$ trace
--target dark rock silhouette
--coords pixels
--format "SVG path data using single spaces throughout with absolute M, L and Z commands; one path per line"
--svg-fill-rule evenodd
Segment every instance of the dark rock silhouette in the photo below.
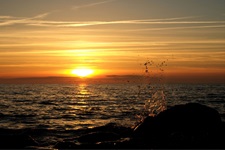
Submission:
M 93 148 L 101 149 L 171 149 L 225 149 L 225 123 L 221 121 L 220 115 L 215 109 L 196 103 L 189 103 L 187 104 L 174 106 L 160 113 L 154 117 L 147 117 L 134 129 L 117 125 L 112 123 L 91 129 L 83 129 L 75 131 L 68 131 L 72 137 L 64 140 L 53 143 L 55 149 L 95 149 Z M 22 130 L 0 129 L 0 149 L 13 149 L 36 148 L 46 146 L 45 143 L 38 143 L 32 138 L 33 136 L 38 137 L 38 136 L 46 133 L 51 135 L 52 130 Z
M 119 137 L 119 135 L 115 133 L 111 132 L 94 132 L 81 136 L 78 140 L 78 141 L 84 143 L 99 142 L 110 141 L 117 140 Z
M 94 129 L 88 134 L 86 134 L 77 139 L 79 140 L 77 141 L 84 142 L 78 145 L 73 146 L 73 148 L 96 148 L 101 149 L 105 148 L 110 149 L 128 149 L 166 149 L 170 148 L 185 149 L 201 149 L 218 148 L 222 149 L 225 148 L 225 145 L 223 141 L 224 137 L 224 124 L 221 120 L 219 113 L 215 110 L 209 107 L 196 103 L 189 103 L 184 105 L 177 105 L 170 108 L 162 112 L 154 117 L 146 117 L 144 121 L 137 126 L 134 130 L 129 130 L 126 128 L 116 127 L 115 125 L 111 124 L 102 127 L 98 127 Z M 65 145 L 64 148 L 67 148 L 71 146 L 71 142 L 69 145 Z
M 219 114 L 216 110 L 206 106 L 196 103 L 190 103 L 183 105 L 177 105 L 173 107 L 162 112 L 155 117 L 147 117 L 140 125 L 135 128 L 133 136 L 133 142 L 137 142 L 137 145 L 148 147 L 157 148 L 223 148 L 225 147 L 221 139 L 223 139 L 224 135 L 224 127 Z
M 0 148 L 3 149 L 21 149 L 28 148 L 30 146 L 36 146 L 40 145 L 30 136 L 26 134 L 28 133 L 24 132 L 18 133 L 16 130 L 15 132 L 3 129 L 0 129 Z
M 93 148 L 102 149 L 106 149 L 118 147 L 120 143 L 124 143 L 125 140 L 126 142 L 126 137 L 130 137 L 133 131 L 131 128 L 119 126 L 113 123 L 109 123 L 104 126 L 96 127 L 92 129 L 88 129 L 82 132 L 82 135 L 72 141 L 68 142 L 69 141 L 59 142 L 54 146 L 54 148 L 61 149 L 95 149 Z

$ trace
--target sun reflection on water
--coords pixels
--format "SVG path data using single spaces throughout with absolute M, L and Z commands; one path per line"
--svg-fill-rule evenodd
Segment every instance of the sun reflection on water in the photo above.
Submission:
M 92 94 L 91 93 L 87 88 L 88 88 L 88 85 L 84 83 L 80 84 L 79 83 L 77 90 L 76 88 L 77 92 L 76 97 L 79 98 L 83 99 L 82 98 L 84 99 L 85 98 L 90 98 L 88 97 Z

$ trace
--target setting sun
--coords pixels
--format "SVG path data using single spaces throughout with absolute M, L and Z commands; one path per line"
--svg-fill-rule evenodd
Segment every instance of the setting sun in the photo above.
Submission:
M 93 74 L 94 71 L 90 69 L 74 69 L 73 71 L 72 69 L 72 74 L 76 75 L 80 77 L 86 77 L 92 74 Z

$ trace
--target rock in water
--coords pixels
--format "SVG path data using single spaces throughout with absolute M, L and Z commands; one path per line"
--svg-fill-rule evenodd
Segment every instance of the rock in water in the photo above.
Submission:
M 30 146 L 38 146 L 38 144 L 34 139 L 27 135 L 22 135 L 23 134 L 19 135 L 0 135 L 0 149 L 24 149 Z
M 79 142 L 86 143 L 93 143 L 106 141 L 110 141 L 117 140 L 119 137 L 119 135 L 115 133 L 111 132 L 93 132 L 95 133 L 91 133 L 81 136 L 78 140 Z
M 140 145 L 145 145 L 146 148 L 224 148 L 224 145 L 221 139 L 225 138 L 224 137 L 224 131 L 222 126 L 222 122 L 219 114 L 216 110 L 201 104 L 195 103 L 190 103 L 183 105 L 177 105 L 160 113 L 154 117 L 147 117 L 139 126 L 135 128 L 133 137 L 133 141 Z

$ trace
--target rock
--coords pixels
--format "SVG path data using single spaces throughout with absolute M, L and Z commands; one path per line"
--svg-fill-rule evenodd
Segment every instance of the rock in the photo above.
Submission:
M 27 135 L 1 135 L 0 138 L 0 149 L 6 149 L 4 148 L 9 149 L 23 149 L 29 146 L 38 146 L 38 144 L 34 139 Z
M 116 140 L 120 138 L 118 134 L 111 132 L 92 132 L 94 133 L 90 133 L 82 136 L 78 139 L 79 142 L 84 143 L 93 143 L 107 141 L 111 141 Z
M 216 110 L 206 106 L 196 103 L 189 103 L 184 105 L 177 105 L 160 113 L 154 117 L 148 117 L 139 125 L 135 128 L 133 136 L 133 142 L 135 142 L 139 145 L 143 145 L 147 148 L 208 148 L 224 148 L 224 144 L 222 144 L 221 138 L 223 139 L 224 135 L 221 118 L 219 114 Z
M 68 142 L 62 141 L 64 142 L 58 142 L 54 147 L 54 148 L 61 149 L 74 149 L 78 147 L 79 148 L 79 146 L 78 146 L 73 142 Z
M 81 135 L 73 140 L 74 141 L 68 141 L 58 142 L 54 147 L 54 148 L 63 149 L 108 149 L 115 148 L 119 147 L 116 145 L 119 144 L 120 149 L 121 147 L 121 145 L 126 148 L 128 146 L 124 144 L 128 137 L 132 134 L 133 130 L 131 128 L 119 126 L 116 124 L 114 123 L 110 123 L 103 126 L 97 127 L 91 129 L 87 129 L 83 131 L 80 132 Z
M 119 136 L 123 137 L 127 137 L 131 135 L 132 131 L 133 132 L 131 128 L 127 127 L 120 126 L 117 124 L 113 123 L 109 123 L 103 126 L 97 127 L 96 127 L 92 129 L 91 128 L 89 133 L 92 132 L 109 132 L 109 131 L 114 133 L 119 134 Z

